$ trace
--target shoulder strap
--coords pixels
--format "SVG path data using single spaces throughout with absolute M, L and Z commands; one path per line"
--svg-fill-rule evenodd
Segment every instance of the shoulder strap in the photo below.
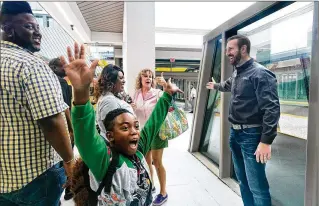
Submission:
M 96 193 L 98 194 L 96 195 L 100 195 L 103 189 L 103 187 L 106 193 L 110 193 L 111 189 L 113 176 L 116 171 L 119 160 L 119 155 L 114 149 L 110 147 L 112 152 L 112 158 L 111 162 L 103 179 Z M 106 143 L 109 147 L 109 144 L 106 140 Z
M 84 165 L 84 171 L 82 171 L 88 175 L 84 175 L 85 188 L 86 186 L 88 189 L 88 199 L 86 203 L 85 202 L 85 206 L 96 206 L 98 202 L 97 196 L 95 191 L 92 190 L 90 186 L 89 172 L 89 169 L 85 163 L 83 161 Z
M 112 159 L 107 171 L 97 191 L 96 192 L 91 189 L 89 189 L 89 195 L 88 200 L 85 206 L 96 206 L 98 202 L 98 197 L 101 193 L 104 187 L 106 192 L 106 193 L 110 193 L 112 182 L 113 175 L 116 171 L 116 166 L 118 165 L 119 155 L 114 149 L 110 149 L 112 150 Z M 88 176 L 84 176 L 85 180 L 89 185 L 89 180 Z M 85 172 L 88 172 L 89 168 L 85 165 Z M 104 139 L 107 146 L 109 146 L 109 142 L 103 138 Z

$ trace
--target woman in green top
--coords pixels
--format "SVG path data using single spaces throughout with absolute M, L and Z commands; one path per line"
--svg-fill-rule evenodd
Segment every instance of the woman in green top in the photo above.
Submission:
M 68 48 L 69 64 L 61 57 L 66 73 L 72 84 L 74 89 L 74 106 L 72 109 L 72 122 L 74 130 L 75 143 L 84 162 L 89 168 L 90 187 L 93 191 L 97 191 L 98 187 L 105 176 L 109 171 L 114 160 L 110 160 L 118 154 L 114 173 L 112 177 L 110 189 L 103 188 L 98 200 L 98 205 L 147 206 L 151 204 L 152 200 L 151 190 L 152 186 L 147 164 L 144 156 L 150 149 L 153 137 L 157 137 L 157 133 L 166 117 L 172 96 L 176 92 L 182 92 L 168 80 L 167 84 L 162 78 L 158 79 L 159 83 L 163 85 L 165 92 L 156 105 L 153 112 L 142 131 L 139 131 L 139 124 L 135 116 L 125 109 L 117 109 L 109 113 L 104 120 L 104 125 L 106 129 L 106 136 L 110 144 L 106 144 L 104 140 L 97 132 L 95 126 L 95 113 L 92 106 L 89 102 L 89 86 L 92 81 L 97 61 L 93 62 L 90 69 L 84 61 L 85 51 L 82 45 L 80 51 L 76 43 L 74 50 L 76 55 L 72 56 L 70 48 Z M 72 186 L 76 189 L 75 200 L 78 205 L 85 205 L 87 194 L 81 191 L 88 188 L 84 185 Z M 80 180 L 79 175 L 79 171 L 76 171 L 76 177 Z M 81 173 L 84 177 L 88 175 Z M 78 164 L 75 168 L 79 169 Z

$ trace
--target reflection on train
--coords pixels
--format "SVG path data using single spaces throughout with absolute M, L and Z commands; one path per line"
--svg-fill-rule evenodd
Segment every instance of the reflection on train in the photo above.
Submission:
M 278 83 L 278 94 L 280 99 L 281 111 L 281 116 L 278 128 L 279 132 L 303 139 L 307 139 L 307 119 L 309 95 L 309 82 L 311 55 L 311 46 L 294 50 L 282 52 L 277 54 L 270 54 L 270 51 L 266 49 L 257 50 L 255 57 L 256 61 L 267 67 L 267 68 L 275 73 Z
M 299 51 L 286 52 L 283 54 L 273 56 L 273 60 L 269 63 L 258 61 L 264 65 L 275 73 L 278 81 L 278 93 L 281 100 L 294 101 L 295 104 L 304 105 L 308 105 L 307 103 L 309 91 L 309 82 L 310 60 L 310 48 Z M 291 53 L 295 53 L 292 56 Z
M 281 133 L 296 137 L 303 139 L 307 139 L 307 120 L 308 112 L 309 90 L 309 84 L 311 55 L 311 47 L 307 47 L 303 48 L 300 48 L 293 51 L 286 51 L 279 54 L 275 54 L 268 56 L 268 60 L 266 60 L 265 55 L 260 55 L 257 51 L 256 60 L 275 73 L 278 81 L 278 94 L 280 99 L 281 111 L 281 118 L 280 118 L 278 131 Z

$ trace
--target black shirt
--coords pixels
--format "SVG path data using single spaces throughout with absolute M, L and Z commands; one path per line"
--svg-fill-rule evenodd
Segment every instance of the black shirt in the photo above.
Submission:
M 61 86 L 64 102 L 70 107 L 68 108 L 71 108 L 72 96 L 72 87 L 69 85 L 68 84 L 66 80 L 58 76 L 59 81 Z
M 215 84 L 214 88 L 222 92 L 231 92 L 231 96 L 229 112 L 229 121 L 233 124 L 261 124 L 263 128 L 261 139 L 261 142 L 268 144 L 272 143 L 277 134 L 277 126 L 280 115 L 280 106 L 277 88 L 277 80 L 275 74 L 252 59 L 250 59 L 241 66 L 236 68 L 231 77 L 224 82 L 219 84 Z

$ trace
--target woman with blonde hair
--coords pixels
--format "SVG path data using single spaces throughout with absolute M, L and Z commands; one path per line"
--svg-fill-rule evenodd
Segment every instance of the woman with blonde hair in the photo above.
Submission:
M 138 119 L 140 123 L 140 126 L 142 129 L 145 124 L 150 116 L 156 104 L 163 93 L 160 89 L 155 89 L 156 84 L 154 80 L 155 76 L 152 70 L 148 69 L 143 69 L 138 75 L 136 79 L 136 90 L 133 99 L 133 103 L 131 104 Z M 166 191 L 166 171 L 163 165 L 162 159 L 164 148 L 168 147 L 168 140 L 162 140 L 158 137 L 153 139 L 151 146 L 151 150 L 146 154 L 146 160 L 149 166 L 152 180 L 153 180 L 153 170 L 152 163 L 153 161 L 159 179 L 160 185 L 160 193 L 158 194 L 153 202 L 153 205 L 162 205 L 168 198 Z M 152 190 L 152 192 L 156 192 L 155 187 Z M 163 77 L 161 77 L 161 81 L 165 81 Z

